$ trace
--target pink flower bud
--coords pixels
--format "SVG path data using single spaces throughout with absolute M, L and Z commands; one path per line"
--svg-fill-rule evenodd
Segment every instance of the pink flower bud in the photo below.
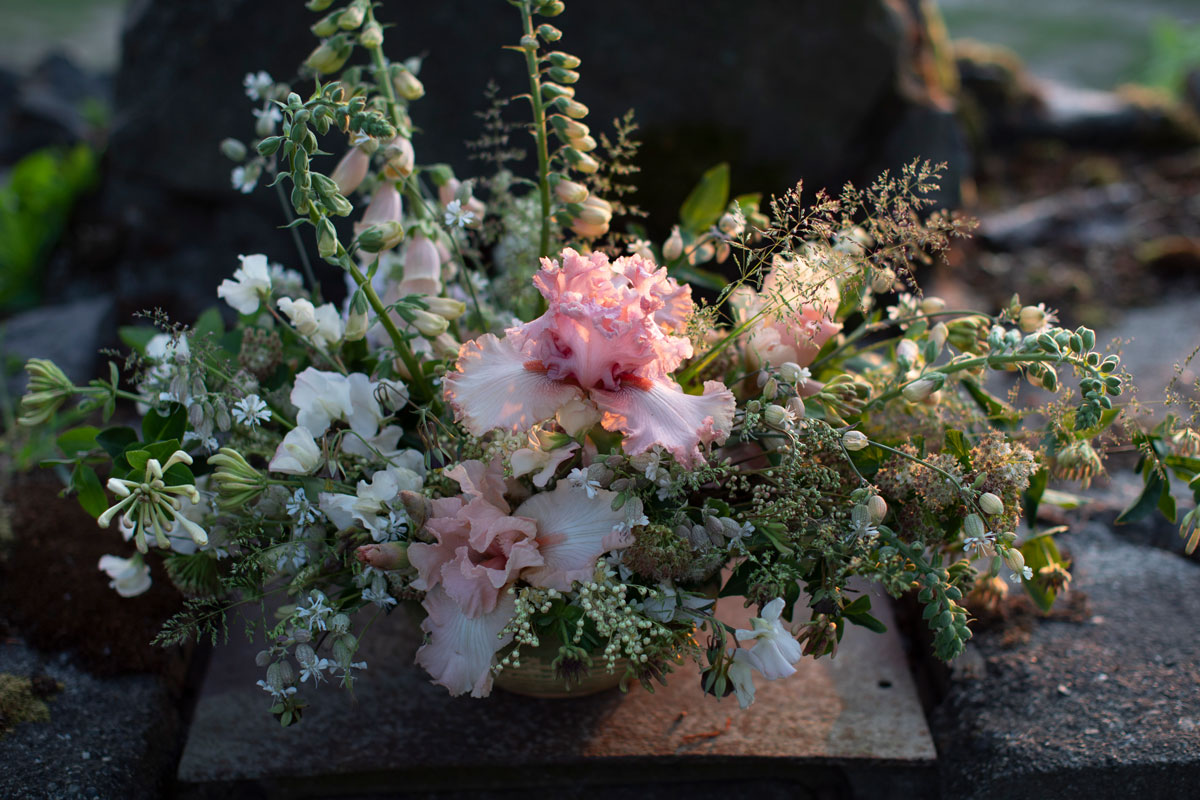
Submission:
M 359 148 L 355 147 L 349 150 L 341 159 L 329 177 L 337 184 L 339 193 L 347 197 L 356 190 L 365 178 L 369 167 L 369 156 Z

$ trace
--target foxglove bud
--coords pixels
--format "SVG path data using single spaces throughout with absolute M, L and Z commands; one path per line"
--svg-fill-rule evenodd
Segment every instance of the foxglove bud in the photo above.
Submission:
M 580 66 L 581 60 L 576 56 L 560 51 L 555 51 L 548 54 L 547 58 L 552 65 L 569 69 L 575 69 Z
M 536 30 L 537 35 L 547 42 L 555 42 L 562 38 L 562 32 L 554 26 L 549 24 L 541 24 Z
M 428 307 L 429 311 L 448 320 L 452 320 L 456 319 L 464 314 L 466 310 L 466 304 L 461 301 L 449 298 L 439 297 L 427 297 L 422 300 Z
M 845 448 L 850 451 L 859 451 L 864 449 L 869 446 L 870 442 L 867 436 L 861 432 L 856 430 L 846 431 L 842 438 L 842 443 Z
M 394 220 L 390 220 L 366 227 L 358 236 L 359 246 L 364 250 L 371 253 L 376 253 L 392 249 L 404 239 L 404 228 L 402 223 Z
M 553 115 L 548 120 L 558 134 L 569 140 L 586 136 L 590 134 L 590 130 L 587 125 L 562 115 Z
M 338 10 L 327 15 L 311 26 L 310 31 L 316 36 L 320 38 L 324 38 L 332 35 L 338 31 L 338 19 L 342 12 Z
M 569 163 L 572 169 L 584 174 L 593 174 L 597 172 L 599 168 L 599 164 L 594 158 L 571 147 L 566 147 L 564 152 Z
M 980 508 L 987 514 L 992 516 L 1004 513 L 1004 503 L 998 496 L 990 492 L 986 492 L 980 496 L 979 501 Z
M 596 140 L 589 135 L 580 137 L 569 139 L 568 144 L 575 149 L 585 153 L 595 150 L 597 146 Z
M 356 29 L 362 25 L 365 19 L 368 4 L 367 0 L 354 0 L 341 14 L 338 19 L 338 24 L 341 29 L 346 30 L 352 30 Z
M 414 234 L 406 247 L 404 257 L 404 277 L 398 288 L 401 295 L 410 294 L 427 294 L 433 296 L 439 295 L 442 289 L 441 276 L 441 259 L 435 244 L 420 232 Z
M 449 323 L 446 318 L 422 309 L 412 309 L 411 313 L 413 318 L 412 323 L 421 335 L 427 338 L 433 338 L 445 332 L 448 328 Z
M 555 185 L 554 190 L 557 198 L 564 203 L 582 203 L 588 198 L 589 192 L 585 185 L 566 179 L 561 179 Z
M 385 173 L 396 179 L 405 178 L 412 174 L 415 164 L 415 154 L 411 140 L 398 135 L 385 149 L 384 155 L 386 164 Z
M 677 225 L 672 228 L 670 236 L 663 246 L 663 257 L 665 261 L 670 262 L 674 261 L 682 255 L 684 245 L 679 226 Z
M 567 116 L 574 120 L 579 120 L 584 118 L 588 115 L 589 110 L 587 106 L 571 98 L 561 97 L 555 101 L 555 106 Z
M 322 217 L 317 224 L 317 234 L 318 252 L 321 257 L 327 259 L 332 258 L 337 255 L 338 244 L 338 240 L 335 228 L 328 218 Z
M 385 180 L 375 191 L 361 219 L 356 225 L 356 230 L 361 231 L 371 226 L 387 222 L 402 222 L 402 199 L 394 184 Z
M 392 81 L 394 89 L 399 96 L 409 101 L 414 101 L 424 96 L 425 90 L 421 81 L 409 70 L 398 64 L 399 68 L 392 68 Z
M 364 339 L 369 326 L 369 319 L 366 311 L 359 312 L 352 309 L 349 313 L 345 327 L 344 338 L 347 342 L 358 341 Z
M 586 222 L 581 219 L 576 219 L 572 221 L 571 230 L 579 236 L 586 239 L 593 239 L 605 235 L 609 230 L 609 225 L 607 222 L 593 223 Z
M 363 47 L 372 50 L 378 49 L 382 46 L 383 40 L 383 31 L 378 22 L 372 21 L 367 24 L 360 33 L 358 40 Z
M 319 74 L 328 74 L 336 72 L 342 68 L 351 55 L 353 48 L 350 42 L 343 36 L 339 35 L 325 41 L 315 48 L 306 60 L 304 64 Z
M 612 219 L 612 206 L 606 201 L 593 195 L 586 198 L 582 203 L 582 207 L 577 217 L 582 222 L 594 225 L 607 225 Z

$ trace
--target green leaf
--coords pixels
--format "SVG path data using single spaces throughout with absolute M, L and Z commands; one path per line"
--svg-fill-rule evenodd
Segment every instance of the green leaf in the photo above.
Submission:
M 695 236 L 709 229 L 719 218 L 727 206 L 729 195 L 730 172 L 728 163 L 721 163 L 706 171 L 699 182 L 689 195 L 681 207 L 680 216 L 683 228 Z
M 1089 440 L 1094 438 L 1110 426 L 1117 419 L 1121 412 L 1119 408 L 1113 408 L 1104 410 L 1101 414 L 1097 424 L 1085 430 L 1080 430 L 1074 431 L 1075 440 Z M 1073 426 L 1073 416 L 1076 411 L 1069 411 L 1064 420 L 1064 425 L 1069 428 Z
M 150 457 L 150 453 L 143 449 L 132 449 L 124 452 L 123 455 L 130 468 L 136 471 L 143 471 Z
M 1002 429 L 1019 421 L 1020 415 L 1008 404 L 986 391 L 977 380 L 970 378 L 963 378 L 960 382 L 966 389 L 976 403 L 987 415 L 990 420 Z
M 1087 499 L 1079 495 L 1062 491 L 1050 489 L 1046 489 L 1042 494 L 1041 502 L 1065 510 L 1072 510 L 1081 507 L 1087 503 Z
M 969 471 L 971 468 L 971 461 L 970 457 L 971 447 L 964 434 L 960 431 L 953 429 L 948 429 L 945 435 L 945 449 L 955 456 L 964 469 Z
M 143 326 L 120 326 L 118 330 L 118 335 L 121 341 L 140 355 L 145 356 L 147 347 L 151 339 L 159 332 L 155 328 Z
M 670 269 L 670 275 L 681 283 L 685 283 L 714 291 L 720 291 L 728 284 L 728 280 L 723 276 L 714 272 L 682 263 Z
M 843 615 L 845 619 L 853 624 L 858 625 L 879 634 L 886 633 L 888 627 L 879 620 L 868 613 L 863 613 L 848 615 Z
M 733 202 L 738 205 L 743 214 L 747 216 L 752 213 L 758 211 L 761 205 L 762 197 L 762 193 L 747 193 L 735 197 Z
M 1042 585 L 1036 577 L 1041 568 L 1054 564 L 1064 565 L 1065 563 L 1052 537 L 1047 535 L 1041 535 L 1027 541 L 1019 548 L 1027 566 L 1031 568 L 1035 576 L 1034 580 L 1022 580 L 1023 586 L 1031 598 L 1043 613 L 1047 613 L 1051 610 L 1058 593 Z
M 138 435 L 133 429 L 125 426 L 113 426 L 100 431 L 96 436 L 96 441 L 113 459 L 118 459 L 127 447 L 138 442 Z
M 186 412 L 183 406 L 177 403 L 169 403 L 167 415 L 161 415 L 153 409 L 149 410 L 142 421 L 142 432 L 144 442 L 151 443 L 166 440 L 178 440 L 182 438 L 186 430 Z
M 1116 518 L 1116 524 L 1122 524 L 1138 520 L 1148 515 L 1158 506 L 1161 500 L 1161 495 L 1164 490 L 1169 491 L 1169 487 L 1158 472 L 1152 470 L 1149 474 L 1142 492 L 1137 499 Z
M 871 609 L 871 600 L 869 595 L 863 594 L 855 600 L 844 607 L 842 610 L 843 615 L 849 616 L 866 612 Z
M 1170 523 L 1176 523 L 1176 503 L 1174 498 L 1170 491 L 1169 482 L 1165 482 L 1157 504 L 1157 508 Z
M 93 426 L 80 426 L 66 431 L 58 437 L 57 444 L 60 450 L 67 455 L 71 455 L 92 450 L 97 446 L 97 436 L 99 429 Z
M 79 503 L 87 513 L 94 517 L 100 516 L 108 507 L 108 500 L 97 474 L 91 467 L 83 464 L 77 464 L 71 475 L 71 487 L 76 492 Z
M 225 331 L 224 323 L 219 307 L 213 306 L 202 313 L 197 319 L 192 328 L 192 338 L 199 339 L 211 334 L 221 336 Z
M 1047 488 L 1048 478 L 1048 471 L 1043 468 L 1037 472 L 1031 477 L 1029 485 L 1023 496 L 1023 508 L 1026 521 L 1032 527 L 1036 520 L 1037 509 Z

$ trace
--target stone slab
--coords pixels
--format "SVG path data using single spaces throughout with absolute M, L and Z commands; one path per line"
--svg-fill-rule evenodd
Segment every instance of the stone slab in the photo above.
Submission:
M 485 789 L 496 791 L 551 785 L 673 785 L 701 781 L 689 791 L 728 793 L 731 780 L 760 782 L 769 796 L 853 796 L 861 785 L 906 786 L 900 796 L 921 797 L 932 783 L 935 751 L 886 599 L 873 601 L 890 632 L 881 636 L 854 627 L 846 633 L 837 659 L 803 660 L 796 675 L 773 683 L 759 681 L 756 704 L 742 712 L 732 697 L 720 702 L 702 695 L 695 666 L 685 665 L 652 695 L 640 687 L 570 700 L 536 700 L 496 691 L 488 699 L 451 698 L 411 662 L 420 637 L 414 621 L 397 612 L 376 624 L 361 650 L 370 665 L 351 699 L 339 690 L 322 691 L 300 725 L 284 731 L 267 713 L 253 660 L 254 647 L 227 647 L 215 652 L 194 715 L 178 773 L 181 786 L 207 798 L 202 789 L 254 785 L 269 796 L 357 796 L 368 791 Z M 738 601 L 724 601 L 721 617 L 744 627 L 748 614 Z M 785 788 L 773 795 L 767 784 Z
M 1157 798 L 1192 797 L 1200 783 L 1200 654 L 1196 620 L 1200 617 L 1200 566 L 1166 551 L 1120 541 L 1104 524 L 1091 523 L 1058 541 L 1074 560 L 1072 588 L 1078 613 L 1034 622 L 1025 641 L 1003 628 L 980 632 L 954 667 L 948 695 L 934 714 L 932 723 L 939 748 L 943 796 L 962 800 L 1042 797 Z
M 50 721 L 18 723 L 0 742 L 0 796 L 8 800 L 109 800 L 151 800 L 165 796 L 170 784 L 180 741 L 181 725 L 173 698 L 162 679 L 152 675 L 133 675 L 100 679 L 73 666 L 65 654 L 46 658 L 16 639 L 0 640 L 0 671 L 20 676 L 44 674 L 60 682 L 63 688 L 47 700 Z

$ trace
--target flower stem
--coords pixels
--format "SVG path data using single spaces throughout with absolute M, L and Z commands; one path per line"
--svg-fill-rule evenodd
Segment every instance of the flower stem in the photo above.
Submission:
M 1010 364 L 1043 363 L 1059 363 L 1066 362 L 1078 365 L 1077 362 L 1061 354 L 1047 353 L 1016 353 L 1007 355 L 985 355 L 951 362 L 940 367 L 928 370 L 914 380 L 874 398 L 864 407 L 863 412 L 879 407 L 900 395 L 905 387 L 932 373 L 939 373 L 947 375 L 980 367 Z
M 539 249 L 539 257 L 548 257 L 550 246 L 550 211 L 551 205 L 549 179 L 549 160 L 545 108 L 542 98 L 537 54 L 536 49 L 525 49 L 525 57 L 530 86 L 530 101 L 532 109 L 534 130 L 536 138 L 538 165 L 538 187 L 542 210 Z M 530 7 L 528 1 L 520 6 L 525 37 L 535 37 Z
M 409 373 L 415 399 L 421 402 L 432 400 L 434 396 L 433 389 L 403 334 L 399 330 L 388 314 L 387 310 L 370 282 L 348 255 L 342 252 L 342 263 L 363 291 L 367 300 L 388 334 L 398 354 Z

